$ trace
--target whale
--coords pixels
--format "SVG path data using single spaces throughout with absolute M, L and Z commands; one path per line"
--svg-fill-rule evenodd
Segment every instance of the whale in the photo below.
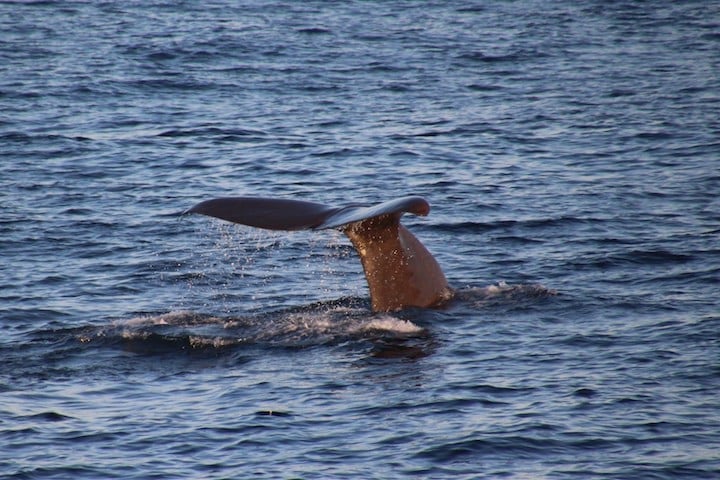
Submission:
M 235 223 L 262 229 L 291 231 L 337 229 L 345 234 L 359 255 L 369 290 L 372 310 L 378 312 L 396 311 L 411 307 L 424 308 L 440 307 L 453 298 L 454 293 L 436 259 L 428 250 L 400 221 L 404 213 L 425 217 L 431 210 L 427 200 L 419 196 L 407 196 L 372 205 L 354 203 L 342 206 L 333 206 L 296 199 L 252 197 L 224 197 L 205 200 L 185 210 L 182 214 L 199 214 Z

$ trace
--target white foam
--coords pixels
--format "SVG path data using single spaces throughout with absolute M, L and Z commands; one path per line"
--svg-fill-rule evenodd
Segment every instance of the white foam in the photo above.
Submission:
M 507 284 L 506 282 L 501 280 L 497 284 L 491 285 L 482 289 L 486 294 L 491 295 L 497 295 L 514 289 L 514 287 Z
M 187 336 L 192 347 L 210 347 L 219 348 L 251 341 L 287 344 L 321 343 L 347 337 L 376 335 L 384 333 L 398 335 L 417 335 L 425 330 L 411 321 L 398 318 L 390 314 L 373 314 L 363 309 L 342 306 L 324 310 L 293 312 L 253 319 L 223 318 L 200 314 L 190 311 L 174 311 L 158 315 L 137 316 L 126 320 L 118 320 L 112 323 L 111 331 L 103 330 L 103 332 L 117 335 L 126 340 L 143 340 L 159 329 L 163 335 L 176 336 Z
M 424 329 L 410 321 L 397 318 L 390 315 L 383 315 L 366 322 L 360 326 L 360 331 L 378 330 L 402 334 L 417 334 L 423 332 Z
M 209 337 L 193 336 L 189 336 L 189 343 L 191 347 L 196 348 L 208 347 L 219 348 L 229 346 L 231 346 L 236 344 L 243 339 L 241 339 L 218 337 Z
M 157 315 L 143 315 L 124 320 L 117 320 L 113 322 L 114 326 L 136 327 L 166 325 L 188 325 L 196 323 L 202 323 L 206 324 L 219 323 L 221 319 L 211 316 L 205 316 L 186 310 L 179 310 Z

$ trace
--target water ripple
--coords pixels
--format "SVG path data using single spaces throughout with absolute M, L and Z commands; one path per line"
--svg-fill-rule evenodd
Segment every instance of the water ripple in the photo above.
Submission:
M 717 6 L 708 2 L 579 2 L 557 6 L 530 0 L 452 5 L 444 3 L 233 3 L 220 0 L 202 3 L 0 2 L 0 250 L 0 362 L 0 438 L 0 476 L 10 478 L 401 478 L 712 478 L 719 469 L 717 263 L 720 175 L 716 174 L 719 107 Z M 276 196 L 328 203 L 377 202 L 408 194 L 424 195 L 433 206 L 429 217 L 402 219 L 439 260 L 458 297 L 440 310 L 372 314 L 361 263 L 340 232 L 268 233 L 201 219 L 176 219 L 176 213 L 205 198 L 230 195 Z

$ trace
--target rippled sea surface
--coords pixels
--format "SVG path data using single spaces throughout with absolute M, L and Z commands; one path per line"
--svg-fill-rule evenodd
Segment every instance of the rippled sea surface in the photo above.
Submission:
M 611 1 L 544 2 L 526 0 L 511 2 L 162 2 L 2 2 L 0 14 L 0 478 L 313 478 L 720 479 L 720 5 L 704 1 L 615 2 Z M 372 313 L 360 261 L 341 232 L 270 232 L 177 213 L 208 197 L 238 195 L 294 198 L 336 205 L 380 202 L 413 193 L 432 203 L 430 216 L 403 220 L 435 255 L 458 294 L 444 309 Z

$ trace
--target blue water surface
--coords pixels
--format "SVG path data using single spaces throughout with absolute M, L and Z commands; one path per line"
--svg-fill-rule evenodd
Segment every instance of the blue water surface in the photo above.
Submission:
M 16 479 L 285 478 L 720 479 L 720 106 L 720 5 L 707 1 L 259 2 L 79 2 L 0 2 L 0 477 Z M 270 232 L 177 213 L 207 198 L 235 195 L 293 198 L 335 205 L 379 202 L 410 194 L 426 197 L 433 207 L 429 217 L 406 216 L 403 221 L 435 255 L 458 295 L 442 309 L 373 313 L 358 256 L 341 232 Z

